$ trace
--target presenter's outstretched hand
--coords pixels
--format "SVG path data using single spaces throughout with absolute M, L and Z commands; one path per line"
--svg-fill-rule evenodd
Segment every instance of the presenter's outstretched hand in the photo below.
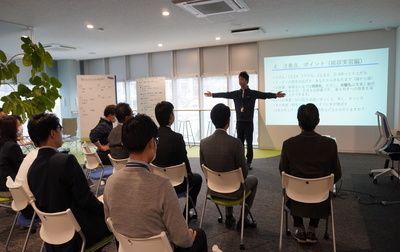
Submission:
M 212 97 L 212 93 L 209 91 L 207 91 L 207 92 L 203 94 L 207 97 Z
M 281 91 L 280 91 L 276 93 L 276 97 L 279 98 L 285 97 L 286 94 Z

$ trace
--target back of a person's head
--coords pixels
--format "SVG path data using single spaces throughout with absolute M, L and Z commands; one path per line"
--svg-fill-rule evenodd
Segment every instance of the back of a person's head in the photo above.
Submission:
M 156 104 L 155 111 L 155 115 L 158 122 L 160 126 L 165 126 L 169 124 L 170 115 L 174 112 L 173 111 L 174 107 L 173 104 L 167 101 L 163 101 L 161 102 Z
M 249 76 L 247 72 L 245 71 L 243 71 L 239 73 L 239 77 L 240 77 L 244 78 L 248 83 L 249 81 Z
M 133 114 L 133 112 L 129 104 L 125 103 L 119 103 L 116 105 L 115 114 L 117 119 L 119 123 L 124 123 L 126 117 L 134 115 Z
M 29 118 L 28 124 L 27 126 L 29 135 L 31 139 L 35 144 L 36 146 L 40 146 L 40 143 L 47 140 L 51 132 L 51 130 L 56 130 L 59 125 L 60 125 L 60 121 L 58 117 L 55 115 L 51 113 L 46 113 L 42 112 L 42 113 L 35 114 L 30 120 Z
M 17 133 L 18 129 L 17 125 L 18 119 L 16 116 L 5 116 L 0 119 L 0 142 L 3 143 L 3 142 L 11 140 L 12 141 L 16 141 L 17 139 Z
M 213 107 L 210 114 L 212 122 L 216 128 L 224 128 L 228 123 L 230 119 L 230 111 L 229 107 L 224 104 L 220 103 Z
M 305 131 L 313 131 L 318 124 L 319 122 L 319 113 L 318 109 L 314 104 L 310 103 L 309 103 L 305 105 L 301 105 L 298 110 L 297 117 L 300 127 Z
M 110 104 L 112 105 L 107 105 L 104 110 L 104 117 L 108 117 L 110 115 L 115 115 L 116 113 L 116 105 Z
M 152 119 L 148 116 L 144 114 L 137 114 L 136 116 L 128 118 L 125 122 L 122 127 L 122 142 L 123 146 L 127 149 L 129 153 L 142 153 L 146 147 L 146 146 L 150 140 L 158 135 L 158 130 L 156 125 Z

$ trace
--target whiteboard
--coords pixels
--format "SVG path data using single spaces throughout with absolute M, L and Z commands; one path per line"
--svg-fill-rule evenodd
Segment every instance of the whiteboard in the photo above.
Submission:
M 116 95 L 115 91 L 116 79 L 114 75 L 77 75 L 77 84 L 78 98 L 80 134 L 80 138 L 89 138 L 90 130 L 94 128 L 97 124 L 99 120 L 103 115 L 104 110 L 106 106 L 112 104 L 116 104 Z
M 156 104 L 162 101 L 165 101 L 166 97 L 165 92 L 165 77 L 152 77 L 148 78 L 142 78 L 136 79 L 137 95 L 137 103 L 138 113 L 145 114 L 152 118 L 155 123 L 157 123 L 155 116 L 155 108 Z

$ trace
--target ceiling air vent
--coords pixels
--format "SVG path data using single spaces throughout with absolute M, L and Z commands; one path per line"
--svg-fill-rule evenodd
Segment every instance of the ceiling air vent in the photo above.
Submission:
M 173 0 L 172 2 L 176 5 L 180 7 L 199 18 L 206 17 L 212 15 L 229 13 L 234 12 L 242 12 L 250 10 L 243 0 Z
M 259 27 L 253 27 L 249 28 L 246 28 L 231 30 L 231 34 L 235 35 L 240 34 L 258 33 L 264 33 L 263 29 Z
M 52 51 L 69 51 L 76 50 L 76 48 L 71 46 L 63 45 L 55 43 L 50 43 L 52 44 L 47 44 L 43 45 L 44 48 L 49 51 L 51 50 Z

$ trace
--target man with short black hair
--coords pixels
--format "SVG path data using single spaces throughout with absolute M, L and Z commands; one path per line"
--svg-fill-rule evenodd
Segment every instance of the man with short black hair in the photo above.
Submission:
M 59 122 L 59 118 L 53 114 L 44 113 L 40 113 L 33 116 L 28 123 L 28 131 L 31 139 L 40 148 L 36 157 L 29 169 L 27 178 L 29 187 L 36 200 L 36 204 L 39 210 L 50 213 L 64 211 L 70 208 L 82 229 L 86 239 L 86 249 L 112 233 L 108 229 L 105 222 L 103 205 L 94 195 L 90 190 L 88 183 L 79 163 L 73 155 L 58 152 L 57 148 L 61 147 L 62 143 L 62 127 Z M 65 244 L 57 245 L 46 244 L 46 251 L 80 251 L 82 241 L 77 232 L 73 239 Z
M 113 128 L 113 123 L 116 119 L 115 114 L 116 105 L 111 104 L 105 107 L 104 113 L 104 117 L 100 118 L 98 124 L 90 132 L 89 137 L 91 141 L 97 148 L 96 152 L 97 152 L 99 157 L 104 165 L 111 165 L 111 162 L 107 155 L 110 153 L 110 148 L 109 144 L 108 139 L 109 134 Z
M 167 232 L 173 243 L 179 247 L 181 251 L 196 251 L 203 252 L 207 251 L 207 242 L 205 232 L 201 229 L 189 229 L 181 212 L 176 193 L 171 184 L 169 179 L 149 172 L 148 164 L 153 161 L 157 153 L 158 135 L 157 127 L 151 118 L 143 114 L 139 114 L 134 117 L 130 117 L 122 126 L 122 143 L 130 154 L 126 167 L 109 177 L 104 192 L 105 214 L 106 218 L 111 217 L 115 230 L 120 233 L 128 237 L 141 238 L 145 238 L 160 234 L 163 231 Z
M 171 129 L 171 125 L 174 123 L 175 117 L 173 111 L 174 107 L 173 104 L 167 101 L 162 101 L 155 106 L 155 116 L 160 126 L 158 130 L 159 142 L 157 149 L 157 154 L 152 163 L 160 167 L 165 167 L 177 165 L 185 163 L 190 187 L 189 196 L 193 199 L 193 206 L 189 200 L 189 210 L 196 207 L 197 197 L 201 189 L 202 179 L 200 174 L 196 173 L 192 173 L 191 167 L 187 155 L 185 143 L 183 137 L 180 133 L 175 132 Z M 186 180 L 180 185 L 174 188 L 178 194 L 186 191 Z M 189 220 L 193 218 L 195 213 L 194 211 L 190 211 Z
M 341 177 L 341 168 L 338 156 L 337 146 L 335 140 L 331 138 L 322 136 L 314 131 L 320 121 L 318 108 L 314 104 L 310 103 L 305 105 L 301 105 L 298 110 L 297 117 L 301 133 L 284 141 L 282 149 L 281 157 L 279 166 L 279 170 L 297 177 L 306 178 L 317 178 L 327 176 L 333 173 L 335 184 Z M 297 228 L 295 237 L 298 242 L 303 243 L 317 243 L 317 238 L 314 232 L 318 226 L 319 219 L 327 217 L 329 212 L 329 200 L 316 204 L 308 204 L 300 203 L 295 201 L 289 200 L 288 205 L 294 220 L 294 227 Z M 306 234 L 303 222 L 303 218 L 298 216 L 311 217 L 308 229 Z
M 230 122 L 230 111 L 229 107 L 221 103 L 219 103 L 212 108 L 211 115 L 211 119 L 217 130 L 210 136 L 200 141 L 200 164 L 203 164 L 210 169 L 217 172 L 226 172 L 241 168 L 245 182 L 246 191 L 252 190 L 250 194 L 246 199 L 246 203 L 250 209 L 251 208 L 257 191 L 258 179 L 253 175 L 248 175 L 248 168 L 244 154 L 244 147 L 240 140 L 227 134 L 226 130 L 228 129 Z M 210 194 L 217 197 L 232 199 L 241 199 L 243 195 L 243 190 L 239 189 L 238 191 L 228 194 L 221 194 L 211 191 Z M 233 207 L 226 207 L 225 214 L 226 214 L 225 227 L 230 228 L 234 225 L 235 219 L 233 215 Z M 250 227 L 255 227 L 256 223 L 247 218 L 248 214 L 248 210 L 246 208 L 245 215 L 245 228 Z M 241 221 L 240 219 L 237 224 L 237 228 L 240 229 Z
M 125 159 L 129 157 L 129 154 L 125 147 L 122 144 L 121 135 L 122 130 L 122 126 L 125 121 L 128 117 L 132 116 L 133 114 L 131 107 L 126 103 L 118 103 L 116 106 L 116 110 L 115 114 L 118 121 L 118 125 L 114 128 L 113 128 L 108 136 L 108 138 L 110 149 L 110 153 L 113 158 L 118 159 Z

